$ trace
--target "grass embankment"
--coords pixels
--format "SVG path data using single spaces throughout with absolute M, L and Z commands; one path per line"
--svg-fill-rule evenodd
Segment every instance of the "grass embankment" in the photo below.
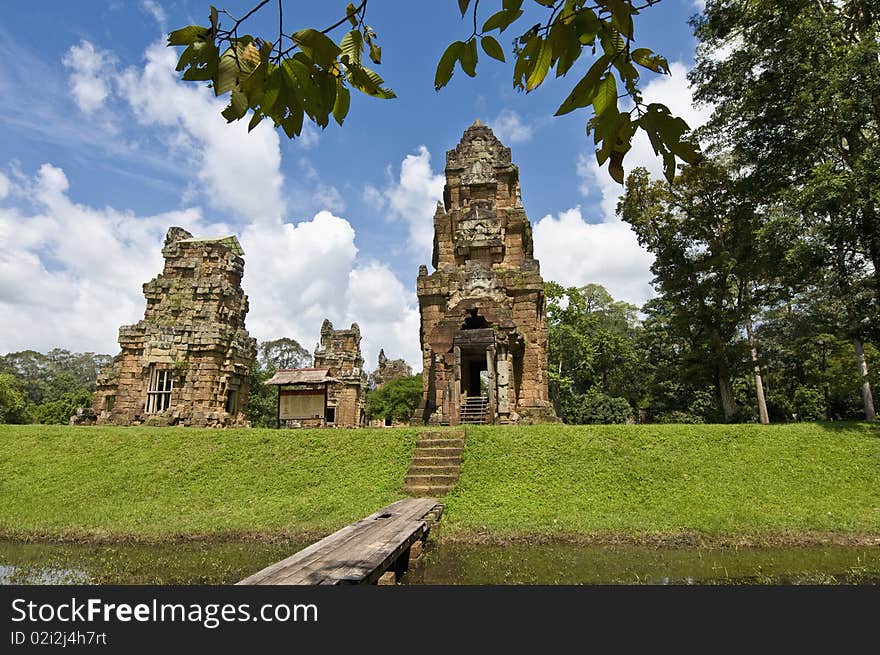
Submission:
M 592 536 L 602 540 L 668 541 L 726 537 L 745 537 L 743 542 L 821 540 L 860 535 L 880 535 L 880 428 L 862 424 L 796 424 L 772 426 L 740 425 L 572 426 L 537 426 L 512 430 L 496 427 L 469 428 L 460 484 L 447 500 L 445 535 L 474 538 L 483 533 L 493 540 L 507 536 Z
M 178 428 L 142 428 L 43 426 L 0 426 L 0 533 L 20 537 L 85 538 L 159 538 L 188 535 L 285 534 L 326 534 L 403 496 L 400 489 L 416 439 L 416 430 L 209 430 Z
M 472 540 L 529 537 L 651 541 L 693 537 L 762 539 L 781 536 L 796 543 L 801 536 L 849 540 L 860 535 L 880 536 L 880 428 L 861 424 L 802 424 L 786 426 L 563 426 L 469 428 L 459 487 L 447 497 L 442 536 Z M 178 536 L 323 535 L 402 497 L 401 489 L 417 433 L 416 429 L 298 431 L 36 426 L 0 426 L 0 533 L 10 537 L 160 540 Z

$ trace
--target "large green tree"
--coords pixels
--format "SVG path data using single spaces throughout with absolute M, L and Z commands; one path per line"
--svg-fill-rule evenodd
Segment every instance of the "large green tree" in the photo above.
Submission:
M 693 21 L 701 45 L 691 79 L 696 85 L 695 98 L 714 105 L 714 114 L 702 134 L 714 147 L 727 150 L 749 173 L 751 195 L 769 207 L 781 201 L 798 212 L 800 223 L 789 237 L 793 241 L 811 240 L 821 254 L 822 264 L 811 278 L 842 309 L 846 333 L 855 352 L 866 419 L 873 420 L 875 416 L 864 344 L 877 320 L 880 297 L 880 39 L 880 6 L 868 0 L 794 0 L 782 3 L 765 0 L 708 0 L 705 13 Z
M 637 338 L 640 328 L 635 305 L 616 300 L 599 284 L 565 288 L 554 282 L 546 283 L 548 335 L 549 346 L 548 369 L 552 398 L 565 421 L 571 423 L 596 422 L 622 422 L 633 418 L 633 407 L 638 405 L 644 393 L 643 377 L 644 363 L 637 346 Z
M 653 271 L 655 288 L 670 308 L 669 327 L 690 342 L 692 352 L 702 352 L 707 366 L 713 370 L 725 419 L 732 420 L 738 415 L 733 380 L 741 366 L 747 346 L 751 350 L 761 419 L 765 421 L 767 416 L 756 349 L 751 328 L 762 258 L 756 245 L 757 216 L 742 191 L 743 179 L 723 160 L 704 160 L 700 165 L 684 167 L 672 184 L 652 181 L 646 169 L 637 168 L 628 177 L 625 193 L 618 206 L 618 215 L 633 227 L 640 243 L 654 255 Z M 743 328 L 749 337 L 742 339 Z
M 566 75 L 585 52 L 594 61 L 561 103 L 556 116 L 590 106 L 593 115 L 587 122 L 587 133 L 592 135 L 599 165 L 607 163 L 610 175 L 621 184 L 624 179 L 623 163 L 637 129 L 646 132 L 657 155 L 663 157 L 667 178 L 674 177 L 676 157 L 693 163 L 700 155 L 688 137 L 689 127 L 681 118 L 673 117 L 666 105 L 644 102 L 640 90 L 640 76 L 645 72 L 670 74 L 667 59 L 645 47 L 636 47 L 635 29 L 640 13 L 661 0 L 531 0 L 496 0 L 488 2 L 457 0 L 457 6 L 471 33 L 449 45 L 440 56 L 433 80 L 438 91 L 450 81 L 457 65 L 468 76 L 475 77 L 480 51 L 501 62 L 512 55 L 514 88 L 529 93 L 540 86 L 552 69 L 557 77 Z M 341 126 L 350 110 L 350 88 L 381 100 L 397 97 L 373 67 L 382 63 L 382 52 L 375 29 L 366 22 L 368 0 L 348 4 L 328 26 L 318 29 L 308 27 L 292 30 L 284 25 L 297 22 L 295 8 L 281 0 L 262 0 L 239 17 L 210 6 L 208 25 L 191 25 L 170 32 L 168 45 L 184 47 L 177 66 L 184 80 L 210 82 L 217 96 L 230 94 L 230 102 L 222 114 L 230 123 L 250 115 L 249 130 L 268 117 L 292 139 L 300 134 L 306 117 L 324 129 L 332 118 Z M 245 34 L 245 25 L 258 11 L 277 6 L 277 31 L 267 36 Z M 498 38 L 509 29 L 516 36 L 507 55 Z M 619 98 L 629 97 L 633 108 L 621 110 Z

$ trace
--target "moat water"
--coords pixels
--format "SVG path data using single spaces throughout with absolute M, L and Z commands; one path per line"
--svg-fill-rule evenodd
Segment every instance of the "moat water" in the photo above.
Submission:
M 880 547 L 823 546 L 817 547 L 705 548 L 658 548 L 642 546 L 581 546 L 562 544 L 492 546 L 444 543 L 431 547 L 403 578 L 403 584 L 679 584 L 880 584 Z M 28 543 L 0 540 L 0 584 L 231 584 L 309 545 L 288 540 L 271 543 L 245 542 L 103 545 Z

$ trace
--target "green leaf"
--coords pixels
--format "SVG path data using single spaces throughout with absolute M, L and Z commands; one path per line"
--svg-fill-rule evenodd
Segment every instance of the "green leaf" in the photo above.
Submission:
M 458 4 L 461 14 L 462 18 L 464 16 L 467 11 L 470 1 L 471 0 L 458 0 Z
M 248 132 L 252 131 L 262 120 L 264 117 L 263 113 L 259 111 L 254 111 L 251 119 L 248 125 Z
M 220 114 L 229 122 L 237 120 L 241 118 L 246 114 L 248 107 L 247 98 L 244 93 L 234 90 L 231 95 L 230 104 Z
M 469 77 L 475 77 L 476 73 L 477 55 L 477 49 L 476 38 L 471 38 L 460 51 L 459 56 L 459 61 L 462 69 Z
M 191 25 L 171 32 L 168 37 L 168 46 L 177 46 L 190 45 L 197 42 L 203 42 L 209 40 L 212 34 L 211 28 L 195 25 Z
M 358 23 L 356 16 L 356 8 L 353 3 L 349 3 L 346 7 L 346 16 L 353 27 L 357 27 Z
M 323 68 L 329 68 L 331 64 L 342 51 L 340 47 L 335 44 L 333 40 L 328 37 L 324 34 L 314 29 L 305 29 L 292 33 L 292 39 L 310 59 Z
M 455 41 L 447 47 L 440 59 L 436 70 L 434 84 L 436 92 L 448 83 L 453 73 L 455 63 L 458 59 L 459 53 L 465 45 L 462 41 Z
M 599 115 L 603 114 L 608 108 L 617 106 L 617 89 L 615 77 L 612 73 L 607 73 L 601 80 L 596 90 L 596 93 L 592 101 L 595 113 Z
M 639 48 L 631 51 L 631 57 L 633 61 L 642 66 L 655 72 L 665 74 L 670 74 L 668 61 L 662 56 L 654 54 L 653 51 L 647 48 Z
M 526 82 L 526 91 L 530 92 L 542 83 L 545 78 L 549 68 L 552 55 L 552 49 L 549 45 L 546 40 L 541 40 L 539 50 Z
M 341 126 L 348 113 L 350 104 L 350 93 L 347 87 L 345 87 L 341 80 L 337 80 L 337 92 L 335 102 L 333 108 L 333 116 L 337 123 Z
M 374 45 L 376 44 L 370 43 L 370 58 L 373 63 L 377 64 L 381 64 L 381 47 Z
M 341 53 L 342 53 L 341 59 L 346 63 L 359 67 L 362 63 L 362 52 L 364 47 L 363 38 L 359 30 L 355 29 L 348 32 L 343 38 L 340 44 Z
M 505 56 L 502 47 L 495 38 L 489 35 L 487 35 L 481 38 L 481 45 L 485 53 L 489 56 L 501 62 L 505 62 Z
M 304 114 L 302 108 L 291 109 L 291 113 L 280 122 L 282 128 L 289 138 L 293 138 L 301 133 L 303 124 Z
M 534 35 L 519 53 L 514 68 L 514 78 L 513 82 L 515 87 L 520 89 L 525 88 L 526 81 L 535 66 L 542 39 Z
M 611 59 L 608 55 L 602 55 L 592 66 L 588 72 L 575 86 L 569 95 L 556 111 L 555 116 L 567 114 L 575 109 L 588 106 L 592 102 L 597 90 L 600 79 L 610 63 Z
M 391 99 L 397 96 L 391 89 L 383 88 L 384 81 L 377 73 L 365 67 L 351 67 L 347 69 L 347 77 L 352 86 L 362 92 L 374 97 L 385 99 Z
M 524 13 L 521 9 L 509 10 L 503 9 L 489 17 L 482 27 L 482 32 L 491 31 L 498 28 L 502 33 L 515 21 Z
M 623 37 L 632 39 L 633 33 L 633 22 L 632 15 L 633 9 L 630 4 L 622 0 L 603 0 L 605 4 L 611 12 L 611 23 Z
M 213 81 L 214 93 L 218 96 L 234 89 L 241 81 L 251 75 L 261 62 L 260 53 L 251 41 L 236 43 L 225 51 L 220 58 L 215 76 Z

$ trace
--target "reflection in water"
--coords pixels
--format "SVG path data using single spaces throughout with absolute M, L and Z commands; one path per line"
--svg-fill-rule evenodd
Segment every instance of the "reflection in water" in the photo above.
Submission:
M 581 546 L 561 544 L 491 546 L 443 543 L 431 545 L 425 554 L 402 579 L 405 584 L 880 584 L 880 547 L 660 548 L 641 546 Z M 0 541 L 0 584 L 231 584 L 305 547 L 308 543 L 286 540 L 270 543 L 246 542 L 192 542 L 180 544 L 70 545 Z
M 880 547 L 818 547 L 704 548 L 663 548 L 627 545 L 603 546 L 582 546 L 563 544 L 488 546 L 445 543 L 428 550 L 425 557 L 405 576 L 405 583 L 414 584 L 693 584 L 880 584 Z
M 307 543 L 286 540 L 270 543 L 244 542 L 193 542 L 178 544 L 145 544 L 99 545 L 29 543 L 0 540 L 0 584 L 231 584 L 303 548 Z

